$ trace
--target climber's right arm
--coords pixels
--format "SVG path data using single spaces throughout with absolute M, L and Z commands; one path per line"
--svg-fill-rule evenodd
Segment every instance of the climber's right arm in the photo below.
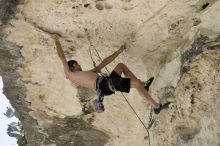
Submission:
M 67 61 L 64 54 L 63 50 L 59 41 L 59 36 L 57 34 L 53 34 L 55 35 L 52 35 L 52 37 L 54 40 L 56 47 L 57 53 L 63 64 L 65 74 L 68 79 L 70 75 L 70 73 L 69 68 L 67 62 Z
M 125 44 L 123 44 L 118 50 L 111 55 L 107 57 L 104 59 L 103 60 L 100 64 L 93 69 L 91 70 L 89 70 L 95 72 L 99 71 L 114 60 L 119 54 L 123 52 L 126 48 Z

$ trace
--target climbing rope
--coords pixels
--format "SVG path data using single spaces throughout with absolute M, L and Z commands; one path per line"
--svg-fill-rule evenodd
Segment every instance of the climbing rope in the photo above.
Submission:
M 148 127 L 146 127 L 144 123 L 139 116 L 135 110 L 125 96 L 122 92 L 121 93 L 123 97 L 134 113 L 139 120 L 140 122 L 146 130 L 148 134 L 149 144 L 149 146 L 150 146 L 150 133 L 149 131 L 154 122 L 153 117 L 152 119 L 153 111 L 151 107 L 151 109 L 149 117 Z M 94 45 L 93 45 L 89 35 L 87 31 L 87 29 L 85 29 L 86 35 L 87 33 L 87 38 L 90 44 L 89 49 L 91 59 L 93 63 L 93 65 L 96 69 L 96 64 L 92 56 L 91 49 L 93 47 L 100 60 L 103 61 L 97 50 Z M 109 69 L 108 71 L 107 67 L 104 68 L 107 70 L 108 74 L 110 74 Z M 100 70 L 99 72 L 102 74 Z
M 96 52 L 96 53 L 102 62 L 102 59 L 99 54 L 97 50 L 94 45 L 93 45 L 89 35 L 87 31 L 87 29 L 84 29 L 87 35 L 87 38 L 90 44 L 89 49 L 90 57 L 93 63 L 93 67 L 96 68 L 97 66 L 96 67 L 96 62 L 95 62 L 93 57 L 92 54 L 91 48 L 93 47 Z M 98 73 L 103 74 L 101 71 L 102 70 L 97 70 Z M 109 70 L 105 67 L 105 68 L 109 74 Z
M 149 117 L 148 125 L 147 129 L 148 137 L 149 141 L 148 139 L 149 145 L 150 146 L 151 145 L 150 136 L 150 131 L 149 131 L 154 122 L 154 119 L 152 118 L 153 112 L 152 106 L 151 109 Z

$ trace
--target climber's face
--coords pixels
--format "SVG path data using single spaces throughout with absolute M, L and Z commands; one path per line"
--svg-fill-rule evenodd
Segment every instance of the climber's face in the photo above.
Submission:
M 76 64 L 75 62 L 71 68 L 71 71 L 82 71 L 82 69 L 80 65 L 78 63 L 77 61 Z

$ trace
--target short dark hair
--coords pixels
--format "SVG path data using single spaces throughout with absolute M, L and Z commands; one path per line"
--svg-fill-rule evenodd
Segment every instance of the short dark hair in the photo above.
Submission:
M 67 62 L 70 70 L 70 68 L 74 66 L 72 65 L 77 63 L 77 61 L 75 60 L 70 60 Z

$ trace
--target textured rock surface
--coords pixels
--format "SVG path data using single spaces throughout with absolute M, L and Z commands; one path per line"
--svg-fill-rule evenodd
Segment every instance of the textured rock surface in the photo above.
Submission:
M 123 146 L 132 145 L 144 146 L 149 144 L 156 146 L 196 145 L 203 146 L 211 145 L 216 146 L 220 145 L 220 117 L 218 113 L 220 105 L 220 65 L 220 1 L 212 0 L 207 1 L 203 0 L 190 1 L 186 0 L 179 1 L 167 0 L 123 0 L 119 1 L 113 0 L 96 1 L 92 0 L 83 1 L 67 0 L 44 0 L 8 1 L 0 0 L 1 33 L 0 38 L 0 72 L 4 82 L 4 92 L 17 112 L 17 116 L 22 122 L 29 145 L 88 146 L 100 146 L 104 145 L 113 146 L 119 145 Z M 100 114 L 94 113 L 90 110 L 89 100 L 95 97 L 94 91 L 76 87 L 64 77 L 62 65 L 53 48 L 54 44 L 50 37 L 50 33 L 59 33 L 61 37 L 61 42 L 68 59 L 73 58 L 77 60 L 85 70 L 93 67 L 90 51 L 97 64 L 101 61 L 99 54 L 103 58 L 111 54 L 122 44 L 126 42 L 128 46 L 127 50 L 107 67 L 110 72 L 118 62 L 122 62 L 128 65 L 131 69 L 140 79 L 145 80 L 151 76 L 156 77 L 150 92 L 154 99 L 161 102 L 169 100 L 174 101 L 170 109 L 162 112 L 157 116 L 153 115 L 154 120 L 148 133 L 143 127 L 120 93 L 105 98 L 104 102 L 106 111 Z M 135 90 L 131 90 L 131 93 L 125 95 L 144 123 L 148 127 L 150 108 L 145 99 L 141 98 Z

